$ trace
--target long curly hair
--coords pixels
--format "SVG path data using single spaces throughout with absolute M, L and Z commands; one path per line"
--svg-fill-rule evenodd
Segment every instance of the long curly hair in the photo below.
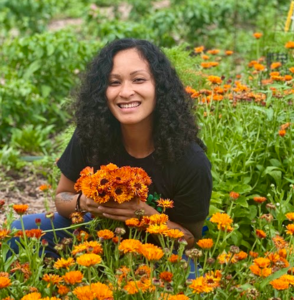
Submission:
M 77 129 L 77 135 L 87 154 L 87 159 L 92 165 L 96 165 L 105 160 L 111 161 L 123 148 L 121 133 L 120 124 L 110 111 L 107 104 L 106 91 L 109 80 L 109 76 L 113 67 L 113 58 L 120 51 L 128 49 L 136 49 L 141 57 L 148 62 L 152 74 L 155 82 L 156 105 L 153 114 L 153 139 L 155 160 L 160 166 L 167 162 L 171 162 L 181 157 L 186 148 L 193 140 L 203 148 L 205 147 L 202 141 L 197 137 L 198 129 L 196 122 L 195 117 L 191 112 L 192 100 L 185 90 L 176 72 L 163 52 L 157 47 L 151 43 L 145 40 L 131 39 L 127 38 L 114 41 L 105 46 L 89 65 L 82 79 L 82 82 L 74 104 Z

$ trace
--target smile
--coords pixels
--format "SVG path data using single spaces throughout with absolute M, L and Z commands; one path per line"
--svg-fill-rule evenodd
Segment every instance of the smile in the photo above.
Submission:
M 125 109 L 137 107 L 142 103 L 138 102 L 131 102 L 133 103 L 122 104 L 118 104 L 119 107 L 123 109 Z

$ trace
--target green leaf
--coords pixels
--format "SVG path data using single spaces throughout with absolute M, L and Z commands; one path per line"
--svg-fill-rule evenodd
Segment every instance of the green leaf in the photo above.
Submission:
M 30 65 L 26 71 L 25 72 L 23 76 L 24 79 L 28 79 L 31 75 L 41 67 L 41 61 L 39 60 L 37 60 L 30 64 Z
M 241 242 L 241 245 L 247 248 L 247 249 L 251 249 L 252 247 L 252 245 L 248 242 L 243 239 Z
M 235 230 L 234 230 L 231 235 L 231 238 L 235 246 L 236 244 L 237 246 L 240 245 L 241 242 L 243 238 L 243 236 L 239 231 Z
M 277 271 L 273 274 L 263 279 L 263 280 L 260 284 L 260 289 L 262 289 L 266 287 L 269 283 L 271 281 L 278 278 L 287 273 L 287 272 L 289 268 L 285 268 L 283 269 L 282 269 L 278 271 Z
M 236 201 L 236 203 L 243 207 L 247 208 L 248 207 L 248 203 L 245 197 L 244 196 L 240 196 Z
M 248 289 L 254 288 L 253 287 L 253 286 L 247 283 L 245 284 L 244 284 L 238 287 L 244 291 Z
M 210 205 L 209 210 L 209 214 L 210 216 L 217 212 L 220 212 L 221 210 L 215 206 L 214 205 Z
M 49 95 L 51 91 L 51 87 L 46 85 L 42 85 L 41 88 L 42 96 L 45 98 Z

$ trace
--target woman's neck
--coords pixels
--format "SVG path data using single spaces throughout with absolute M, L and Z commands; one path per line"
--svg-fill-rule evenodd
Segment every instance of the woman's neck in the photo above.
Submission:
M 147 129 L 145 125 L 144 128 L 140 128 L 140 126 L 130 126 L 123 125 L 121 128 L 123 141 L 126 151 L 132 156 L 136 158 L 142 158 L 146 157 L 151 154 L 154 150 L 154 145 L 152 135 L 152 129 L 153 128 L 149 127 Z

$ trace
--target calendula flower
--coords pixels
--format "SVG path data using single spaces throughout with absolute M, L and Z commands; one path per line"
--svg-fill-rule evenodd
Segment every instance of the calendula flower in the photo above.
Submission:
M 263 268 L 268 267 L 270 264 L 270 260 L 267 258 L 260 257 L 255 259 L 254 258 L 254 262 L 258 267 Z
M 204 46 L 200 46 L 195 48 L 194 47 L 194 52 L 197 53 L 202 53 L 204 50 Z
M 192 281 L 191 285 L 189 285 L 189 288 L 192 289 L 193 293 L 201 294 L 202 293 L 209 293 L 213 291 L 213 287 L 210 287 L 207 283 L 206 279 L 202 276 L 201 276 Z
M 253 200 L 258 203 L 262 203 L 266 201 L 268 199 L 264 197 L 253 197 Z
M 40 229 L 31 229 L 29 230 L 25 230 L 25 233 L 28 238 L 35 238 L 39 239 L 44 235 L 46 234 Z
M 251 251 L 250 250 L 249 254 L 251 257 L 256 258 L 257 258 L 259 254 L 257 252 Z
M 259 32 L 254 32 L 256 33 L 253 33 L 254 38 L 259 39 L 261 38 L 263 34 Z
M 211 249 L 213 246 L 213 240 L 209 238 L 207 239 L 202 239 L 200 240 L 196 243 L 200 248 L 205 249 Z
M 240 253 L 234 254 L 234 255 L 232 259 L 232 263 L 237 263 L 237 262 L 245 259 L 249 256 L 248 255 L 246 252 L 242 251 L 238 252 Z
M 288 220 L 290 221 L 294 221 L 294 212 L 289 212 L 291 213 L 288 213 L 285 215 Z
M 154 214 L 156 215 L 152 215 L 149 217 L 150 225 L 159 225 L 166 224 L 169 218 L 168 217 L 166 214 Z
M 0 229 L 0 240 L 2 240 L 8 237 L 9 237 L 10 231 L 11 230 L 4 229 Z
M 0 276 L 0 289 L 5 288 L 11 285 L 11 280 L 5 276 Z
M 62 280 L 62 279 L 59 275 L 51 274 L 44 274 L 42 278 L 42 280 L 43 280 L 48 283 L 47 287 L 50 287 L 50 285 L 58 285 Z
M 41 300 L 63 300 L 61 298 L 53 297 L 46 297 L 44 298 L 39 299 Z
M 172 273 L 168 271 L 163 271 L 165 272 L 161 272 L 159 275 L 160 279 L 166 282 L 171 282 L 173 277 L 173 274 Z
M 202 68 L 207 69 L 218 66 L 220 64 L 217 62 L 203 62 L 200 64 Z
M 22 297 L 21 300 L 38 300 L 42 298 L 41 294 L 37 292 L 32 292 L 34 293 L 30 293 Z
M 207 285 L 213 288 L 219 287 L 220 286 L 220 282 L 222 277 L 222 272 L 219 270 L 214 271 L 216 272 L 211 271 L 205 274 L 205 278 L 207 282 Z
M 113 300 L 113 293 L 107 285 L 99 282 L 95 283 L 93 283 L 89 286 L 77 287 L 73 290 L 73 294 L 80 300 Z
M 103 239 L 104 240 L 108 240 L 113 238 L 114 237 L 114 233 L 111 231 L 107 229 L 103 230 L 101 230 L 97 232 L 97 235 L 98 237 Z
M 44 191 L 46 191 L 50 189 L 51 187 L 51 185 L 44 184 L 40 186 L 39 185 L 39 190 Z
M 207 53 L 212 55 L 216 55 L 221 51 L 218 49 L 210 49 L 212 50 L 208 50 Z
M 257 63 L 258 64 L 254 64 L 253 67 L 256 71 L 264 71 L 265 70 L 265 66 L 261 64 Z
M 68 272 L 62 277 L 65 282 L 70 285 L 74 285 L 74 284 L 82 282 L 83 277 L 83 273 L 82 275 L 81 271 L 70 271 Z
M 139 247 L 139 253 L 140 253 L 149 261 L 156 261 L 160 260 L 163 256 L 164 254 L 163 250 L 159 247 L 149 243 L 145 244 L 141 244 Z
M 289 71 L 292 73 L 294 73 L 294 67 L 289 68 Z
M 270 268 L 264 267 L 266 268 L 261 268 L 256 264 L 254 264 L 249 267 L 249 268 L 253 274 L 254 274 L 260 277 L 267 277 L 272 274 L 272 269 Z
M 132 227 L 138 227 L 140 223 L 140 220 L 137 218 L 132 218 L 127 220 L 126 219 L 125 223 L 127 226 Z
M 84 214 L 80 212 L 73 212 L 70 216 L 70 218 L 72 222 L 72 224 L 79 224 L 84 222 Z
M 168 260 L 172 263 L 178 262 L 180 259 L 180 257 L 178 255 L 174 254 L 172 254 L 169 258 Z
M 225 230 L 228 228 L 229 228 L 233 221 L 228 214 L 224 213 L 220 213 L 218 212 L 214 214 L 213 214 L 210 220 L 212 223 L 216 223 L 218 225 L 218 229 Z
M 285 81 L 290 81 L 294 78 L 290 75 L 285 75 L 284 78 Z
M 210 58 L 211 57 L 207 55 L 203 55 L 200 57 L 204 60 L 209 60 Z
M 285 48 L 290 49 L 294 49 L 294 41 L 290 41 L 285 44 Z
M 14 204 L 13 207 L 14 211 L 19 215 L 23 215 L 27 210 L 29 206 L 26 204 Z
M 149 278 L 151 273 L 151 271 L 150 267 L 149 267 L 146 265 L 140 265 L 135 272 L 135 274 L 141 277 L 143 276 L 147 276 L 147 278 Z
M 239 198 L 240 194 L 236 192 L 232 191 L 231 191 L 229 195 L 231 199 L 236 200 Z
M 120 251 L 124 253 L 130 253 L 139 252 L 139 248 L 141 244 L 142 243 L 138 240 L 132 239 L 124 239 L 120 244 L 118 248 L 119 250 Z
M 228 263 L 232 256 L 232 253 L 224 253 L 226 252 L 223 253 L 219 255 L 218 255 L 217 259 L 220 264 L 223 264 Z
M 285 130 L 290 127 L 291 123 L 289 122 L 286 123 L 281 125 L 280 128 L 281 130 Z
M 140 281 L 130 281 L 122 288 L 128 293 L 126 294 L 132 295 L 137 294 L 139 292 L 140 288 Z
M 286 130 L 283 129 L 278 131 L 279 136 L 284 137 L 286 134 Z
M 183 294 L 179 294 L 177 295 L 172 295 L 168 297 L 168 300 L 189 300 L 190 298 Z
M 276 248 L 281 249 L 285 248 L 289 245 L 288 244 L 284 239 L 284 238 L 278 235 L 277 235 L 271 239 L 273 240 L 273 241 L 276 247 Z
M 234 52 L 230 50 L 226 50 L 225 53 L 225 55 L 230 56 L 234 53 Z
M 256 232 L 255 232 L 258 237 L 261 238 L 265 238 L 267 236 L 265 232 L 263 230 L 257 229 L 256 228 Z
M 273 62 L 270 67 L 270 69 L 272 69 L 273 70 L 278 68 L 282 66 L 281 62 Z
M 173 208 L 174 207 L 173 203 L 174 203 L 172 200 L 168 199 L 162 199 L 162 198 L 156 201 L 158 203 L 157 206 L 162 207 L 165 209 L 169 208 Z
M 184 237 L 184 233 L 181 231 L 177 229 L 170 229 L 166 231 L 165 230 L 164 235 L 172 239 L 177 239 L 183 237 Z
M 57 260 L 54 264 L 54 268 L 58 269 L 63 268 L 69 269 L 69 267 L 75 264 L 74 259 L 70 257 L 67 259 L 61 258 L 57 259 Z
M 208 76 L 207 80 L 211 83 L 214 84 L 221 84 L 222 82 L 222 81 L 221 77 L 217 76 Z
M 281 279 L 277 279 L 270 281 L 270 283 L 274 289 L 279 290 L 285 290 L 289 288 L 289 282 L 285 281 Z
M 166 225 L 151 225 L 146 229 L 146 233 L 147 232 L 151 234 L 165 234 L 165 232 L 169 230 L 168 226 Z
M 77 263 L 78 264 L 87 267 L 93 266 L 98 264 L 101 263 L 102 259 L 100 255 L 92 253 L 87 253 L 77 257 L 76 261 Z
M 58 288 L 58 294 L 61 295 L 65 295 L 69 293 L 70 291 L 70 290 L 67 286 L 61 285 L 59 285 Z
M 286 233 L 290 235 L 293 235 L 294 233 L 294 224 L 290 224 L 286 226 L 287 230 Z

